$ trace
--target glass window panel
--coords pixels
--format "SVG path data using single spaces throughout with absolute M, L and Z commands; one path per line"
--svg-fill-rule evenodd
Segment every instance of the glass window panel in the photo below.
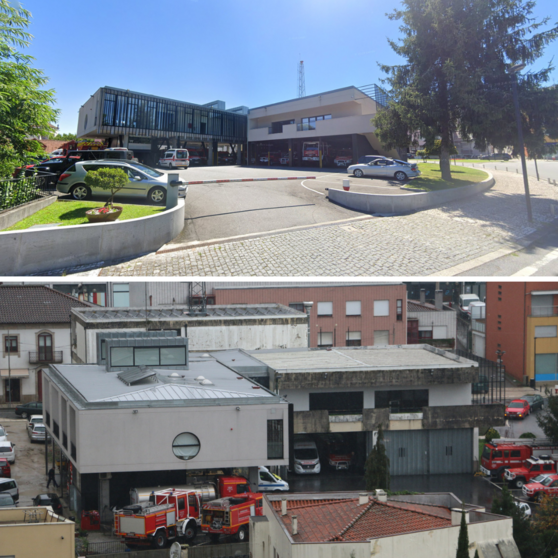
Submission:
M 389 300 L 377 300 L 375 301 L 374 302 L 374 316 L 389 316 Z
M 268 459 L 283 459 L 283 419 L 279 420 L 267 420 L 267 455 Z
M 110 364 L 112 367 L 123 366 L 134 366 L 133 357 L 133 347 L 111 347 L 111 360 Z
M 318 311 L 317 309 L 318 316 L 330 316 L 332 315 L 333 303 L 331 302 L 318 302 Z
M 346 304 L 346 315 L 349 316 L 360 316 L 361 314 L 361 301 L 347 301 Z
M 535 367 L 535 371 L 536 375 L 547 374 L 555 375 L 557 372 L 557 354 L 553 353 L 554 354 L 536 354 Z
M 105 93 L 104 101 L 103 114 L 103 125 L 112 126 L 114 121 L 114 117 L 116 98 L 115 94 Z
M 549 338 L 557 337 L 557 325 L 549 325 L 547 326 L 535 326 L 535 338 L 542 338 L 544 337 Z
M 318 335 L 318 346 L 333 346 L 333 333 L 331 332 L 319 332 Z
M 190 433 L 181 433 L 174 439 L 172 447 L 174 455 L 181 459 L 188 460 L 193 458 L 199 453 L 200 447 L 199 439 L 194 435 Z
M 155 366 L 159 365 L 159 347 L 153 348 L 135 348 L 135 353 L 134 357 L 136 366 L 146 365 L 147 366 Z
M 160 365 L 186 365 L 186 347 L 160 347 Z

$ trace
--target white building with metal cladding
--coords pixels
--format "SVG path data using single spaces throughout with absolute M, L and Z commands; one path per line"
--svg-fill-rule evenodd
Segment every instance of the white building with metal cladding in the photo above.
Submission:
M 131 335 L 138 332 L 157 331 L 172 332 L 180 337 L 188 337 L 190 350 L 197 351 L 218 350 L 241 347 L 248 350 L 307 347 L 308 318 L 305 313 L 280 304 L 239 304 L 207 306 L 206 315 L 190 314 L 188 306 L 175 306 L 168 308 L 98 308 L 83 312 L 73 312 L 71 316 L 72 361 L 78 363 L 96 363 L 100 361 L 101 340 L 105 334 L 118 331 L 127 332 Z
M 267 376 L 270 388 L 286 399 L 293 409 L 292 433 L 295 441 L 298 436 L 314 438 L 319 444 L 336 436 L 352 447 L 357 463 L 362 465 L 373 444 L 373 435 L 381 424 L 385 432 L 386 444 L 392 475 L 400 475 L 473 472 L 478 455 L 478 427 L 504 424 L 504 404 L 472 405 L 472 384 L 478 378 L 478 363 L 428 345 L 410 345 L 336 348 L 332 349 L 308 349 L 213 352 L 221 362 L 260 382 Z
M 281 397 L 235 371 L 208 354 L 189 354 L 187 338 L 160 336 L 153 332 L 147 337 L 113 337 L 106 340 L 106 359 L 104 365 L 90 364 L 52 365 L 43 376 L 43 407 L 46 426 L 56 448 L 54 455 L 61 455 L 63 485 L 70 484 L 71 508 L 79 512 L 83 509 L 99 509 L 105 519 L 113 506 L 129 504 L 129 490 L 134 487 L 151 486 L 174 486 L 188 483 L 191 475 L 197 476 L 224 469 L 242 469 L 256 488 L 258 481 L 257 467 L 261 465 L 286 465 L 288 461 L 288 405 Z

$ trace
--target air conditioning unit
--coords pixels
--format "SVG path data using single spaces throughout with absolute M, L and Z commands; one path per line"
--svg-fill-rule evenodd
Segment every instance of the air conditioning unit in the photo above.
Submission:
M 108 480 L 112 478 L 112 474 L 110 473 L 99 473 L 99 479 L 102 480 Z

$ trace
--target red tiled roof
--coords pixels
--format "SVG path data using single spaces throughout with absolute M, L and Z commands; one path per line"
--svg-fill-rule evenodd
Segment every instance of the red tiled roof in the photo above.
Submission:
M 433 304 L 429 303 L 420 303 L 420 301 L 408 300 L 407 303 L 407 312 L 428 311 L 440 311 Z
M 358 499 L 348 499 L 300 500 L 287 500 L 287 515 L 280 516 L 281 501 L 273 501 L 273 507 L 279 513 L 279 517 L 290 532 L 292 528 L 292 515 L 298 515 L 298 534 L 292 537 L 295 542 L 358 541 L 364 541 L 376 538 L 451 526 L 451 512 L 442 507 L 398 502 L 383 503 L 374 499 L 364 505 L 358 505 Z
M 67 143 L 68 140 L 38 140 L 44 147 L 45 151 L 47 154 L 59 148 L 66 143 Z
M 6 325 L 13 324 L 70 323 L 71 308 L 79 307 L 84 308 L 97 307 L 93 304 L 80 301 L 74 297 L 45 286 L 32 285 L 24 286 L 0 286 L 0 324 Z

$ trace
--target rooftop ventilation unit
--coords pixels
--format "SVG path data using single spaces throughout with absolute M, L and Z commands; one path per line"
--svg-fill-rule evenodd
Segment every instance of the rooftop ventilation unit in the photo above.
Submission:
M 206 379 L 205 379 L 200 382 L 201 385 L 215 385 L 210 380 Z

